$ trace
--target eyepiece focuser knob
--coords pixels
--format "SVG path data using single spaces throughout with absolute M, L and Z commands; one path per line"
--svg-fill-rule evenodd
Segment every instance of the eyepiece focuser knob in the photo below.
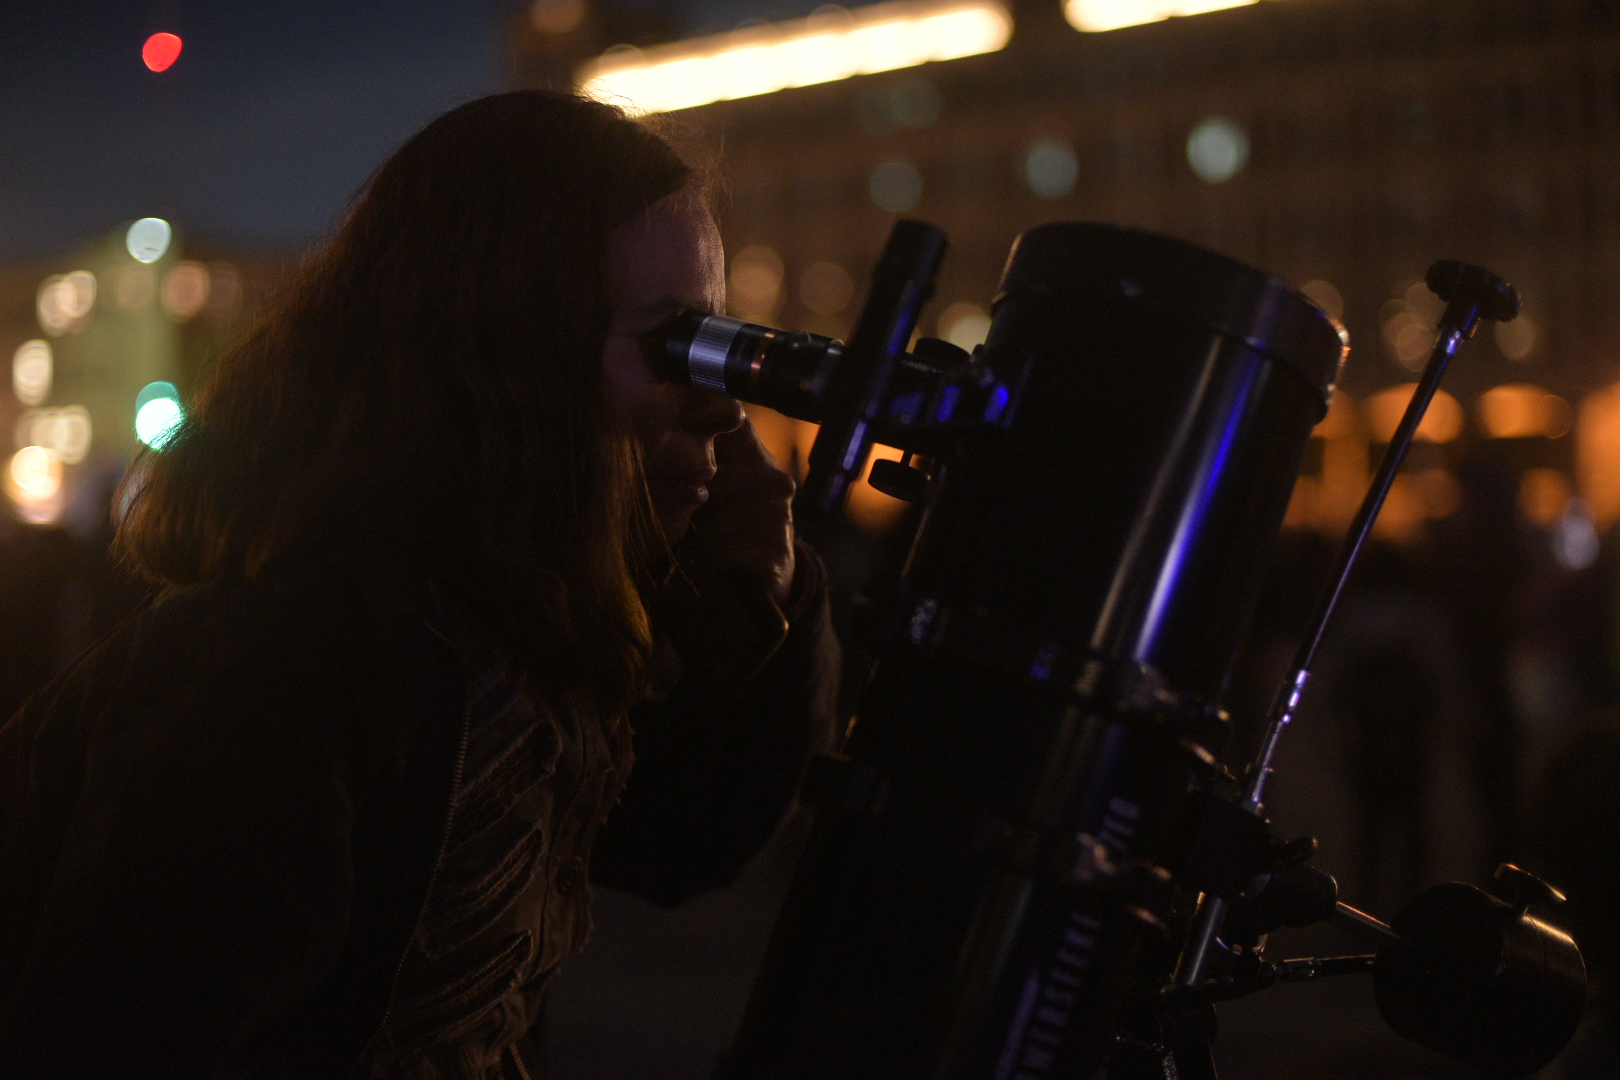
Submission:
M 1504 322 L 1513 320 L 1520 311 L 1520 298 L 1516 289 L 1502 279 L 1479 267 L 1458 261 L 1442 260 L 1431 265 L 1426 276 L 1426 283 L 1430 290 L 1449 304 L 1471 304 L 1475 306 L 1479 317 Z

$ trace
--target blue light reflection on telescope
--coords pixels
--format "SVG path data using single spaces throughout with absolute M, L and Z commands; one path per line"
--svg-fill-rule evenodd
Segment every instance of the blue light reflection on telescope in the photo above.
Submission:
M 1252 357 L 1242 367 L 1241 381 L 1229 390 L 1225 402 L 1225 422 L 1218 438 L 1201 463 L 1193 492 L 1184 504 L 1172 541 L 1161 563 L 1151 599 L 1133 650 L 1133 657 L 1140 660 L 1148 658 L 1161 631 L 1168 606 L 1177 593 L 1191 545 L 1204 532 L 1204 521 L 1227 472 L 1227 462 L 1240 430 L 1251 414 L 1250 408 L 1268 364 L 1254 361 Z
M 991 392 L 984 414 L 984 420 L 988 423 L 999 423 L 1009 401 L 1010 393 L 1005 385 L 997 384 Z
M 912 393 L 896 396 L 891 409 L 891 414 L 893 418 L 903 423 L 913 423 L 921 412 L 925 403 L 925 394 L 921 390 Z

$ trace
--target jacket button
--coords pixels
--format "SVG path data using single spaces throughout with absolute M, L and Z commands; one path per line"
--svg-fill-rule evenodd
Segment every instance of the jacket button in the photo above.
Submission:
M 585 877 L 585 862 L 580 856 L 573 856 L 559 868 L 555 879 L 554 886 L 556 893 L 563 896 L 567 896 L 576 890 L 582 883 Z

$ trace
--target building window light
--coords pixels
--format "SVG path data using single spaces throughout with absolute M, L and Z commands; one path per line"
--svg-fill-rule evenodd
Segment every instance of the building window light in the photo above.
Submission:
M 1163 20 L 1171 17 L 1193 15 L 1255 3 L 1257 0 L 1066 0 L 1064 7 L 1066 18 L 1075 29 L 1085 32 L 1099 32 Z
M 1007 43 L 1013 24 L 1006 8 L 993 0 L 929 2 L 896 0 L 855 9 L 824 9 L 806 19 L 756 27 L 639 50 L 626 47 L 612 50 L 581 68 L 580 81 L 584 94 L 641 113 L 670 111 L 852 77 L 996 51 Z

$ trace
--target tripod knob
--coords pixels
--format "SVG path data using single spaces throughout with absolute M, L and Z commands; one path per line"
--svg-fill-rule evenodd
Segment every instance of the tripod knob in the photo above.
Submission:
M 1480 317 L 1503 322 L 1511 321 L 1519 314 L 1520 298 L 1515 288 L 1502 279 L 1479 267 L 1458 261 L 1440 260 L 1431 265 L 1426 276 L 1426 283 L 1429 289 L 1448 304 L 1470 303 L 1476 306 Z

